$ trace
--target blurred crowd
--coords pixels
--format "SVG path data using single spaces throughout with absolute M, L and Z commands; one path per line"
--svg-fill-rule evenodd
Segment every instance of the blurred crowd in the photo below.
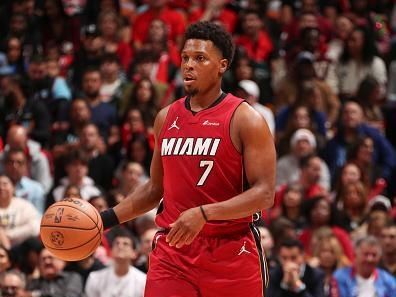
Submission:
M 392 297 L 396 291 L 396 6 L 392 0 L 133 0 L 1 0 L 0 7 L 0 280 L 1 296 L 142 297 L 151 244 L 157 230 L 154 222 L 155 210 L 124 225 L 106 232 L 102 243 L 93 256 L 82 261 L 66 263 L 53 257 L 42 245 L 38 236 L 41 216 L 49 205 L 66 197 L 80 198 L 89 201 L 100 211 L 117 204 L 150 176 L 149 168 L 154 145 L 153 124 L 157 111 L 185 94 L 179 67 L 183 33 L 188 25 L 199 20 L 213 21 L 225 27 L 234 37 L 237 46 L 233 63 L 223 80 L 223 90 L 245 99 L 266 119 L 275 141 L 278 155 L 275 205 L 257 220 L 270 269 L 268 296 Z

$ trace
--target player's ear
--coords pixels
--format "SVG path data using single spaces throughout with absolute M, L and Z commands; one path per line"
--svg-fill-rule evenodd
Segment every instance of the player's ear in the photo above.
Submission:
M 226 71 L 228 67 L 228 63 L 229 63 L 227 59 L 221 59 L 220 62 L 220 68 L 219 70 L 220 74 L 224 74 Z

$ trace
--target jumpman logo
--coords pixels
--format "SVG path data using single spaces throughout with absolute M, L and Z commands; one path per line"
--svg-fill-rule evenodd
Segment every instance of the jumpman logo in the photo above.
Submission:
M 246 253 L 250 254 L 251 252 L 246 249 L 246 241 L 244 241 L 244 243 L 240 250 L 238 254 L 238 256 L 242 254 L 242 253 Z
M 181 129 L 177 126 L 176 122 L 177 124 L 178 117 L 176 117 L 176 118 L 172 124 L 168 129 L 169 130 L 173 128 L 175 128 L 179 130 Z

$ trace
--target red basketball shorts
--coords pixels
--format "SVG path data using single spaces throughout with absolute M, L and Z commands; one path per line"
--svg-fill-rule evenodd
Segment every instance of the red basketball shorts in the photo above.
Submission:
M 239 297 L 243 296 L 258 297 L 263 297 L 266 284 L 268 283 L 268 273 L 266 260 L 261 248 L 258 230 L 251 225 L 244 230 L 229 234 L 212 236 L 198 235 L 191 245 L 185 246 L 179 249 L 169 246 L 166 241 L 166 232 L 159 230 L 154 239 L 154 247 L 150 256 L 149 269 L 144 297 Z

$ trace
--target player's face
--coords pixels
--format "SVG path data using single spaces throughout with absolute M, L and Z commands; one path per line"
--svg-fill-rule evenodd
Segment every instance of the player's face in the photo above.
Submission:
M 181 67 L 184 83 L 186 93 L 193 96 L 199 93 L 205 93 L 209 90 L 219 85 L 222 74 L 226 71 L 228 63 L 227 59 L 224 59 L 219 49 L 214 45 L 212 41 L 196 39 L 188 39 L 184 45 L 181 55 L 182 60 Z

